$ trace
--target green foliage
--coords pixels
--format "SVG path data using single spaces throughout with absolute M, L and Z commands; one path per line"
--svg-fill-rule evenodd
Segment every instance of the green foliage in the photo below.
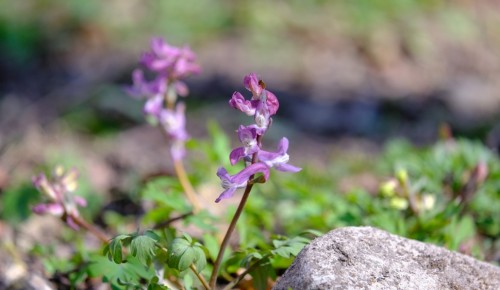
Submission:
M 146 231 L 144 235 L 140 235 L 133 238 L 130 245 L 131 251 L 132 256 L 136 257 L 141 263 L 147 266 L 151 263 L 152 259 L 156 254 L 156 243 L 161 238 L 152 231 Z
M 35 202 L 39 200 L 39 194 L 35 188 L 30 184 L 24 183 L 9 189 L 7 191 L 0 195 L 0 218 L 9 222 L 13 224 L 17 224 L 21 222 L 26 220 L 31 214 L 31 209 L 30 205 L 34 204 Z
M 278 255 L 287 259 L 297 256 L 304 246 L 309 243 L 309 240 L 306 238 L 298 236 L 290 239 L 285 238 L 273 240 L 272 242 L 275 249 L 271 251 L 274 255 Z
M 224 279 L 233 287 L 245 275 L 250 275 L 255 289 L 267 289 L 269 280 L 276 279 L 277 273 L 287 268 L 310 239 L 338 227 L 367 225 L 377 227 L 399 235 L 439 245 L 479 257 L 488 257 L 488 253 L 499 251 L 500 217 L 497 213 L 500 206 L 500 159 L 480 143 L 464 140 L 440 142 L 428 148 L 417 148 L 406 142 L 396 140 L 389 143 L 377 159 L 372 157 L 334 156 L 335 160 L 327 167 L 319 169 L 307 164 L 299 175 L 293 177 L 273 171 L 269 182 L 255 185 L 247 204 L 236 226 L 238 245 L 225 252 L 220 280 Z M 71 260 L 52 257 L 55 249 L 36 247 L 32 254 L 43 258 L 47 273 L 66 273 L 72 286 L 76 287 L 88 278 L 100 277 L 114 289 L 168 289 L 170 277 L 187 289 L 202 287 L 197 275 L 207 279 L 219 252 L 220 232 L 218 225 L 228 223 L 236 207 L 228 206 L 227 214 L 216 216 L 206 209 L 194 214 L 176 177 L 163 176 L 150 179 L 141 187 L 141 199 L 153 208 L 138 219 L 140 225 L 154 225 L 156 229 L 117 235 L 103 248 L 106 258 L 85 249 L 81 242 Z M 229 140 L 215 124 L 210 124 L 210 141 L 191 141 L 192 150 L 200 150 L 192 166 L 199 169 L 193 174 L 195 185 L 216 183 L 215 168 L 227 160 Z M 370 174 L 378 183 L 379 190 L 361 188 L 354 186 L 347 190 L 341 190 L 339 184 L 355 174 Z M 16 194 L 6 193 L 1 199 L 7 205 L 26 204 L 18 200 L 31 195 L 22 193 L 29 187 L 20 187 Z M 127 219 L 115 213 L 111 226 L 127 223 Z M 180 221 L 176 223 L 161 224 L 167 220 L 179 217 Z M 69 242 L 76 233 L 72 232 L 66 238 Z M 4 205 L 2 215 L 10 209 Z M 180 235 L 180 231 L 194 233 Z
M 104 282 L 108 282 L 112 285 L 113 289 L 122 289 L 126 286 L 137 285 L 137 289 L 139 287 L 141 279 L 145 278 L 145 279 L 149 280 L 153 278 L 155 274 L 151 269 L 145 268 L 139 260 L 133 257 L 129 257 L 126 263 L 117 264 L 99 255 L 94 255 L 90 257 L 90 264 L 87 271 L 88 271 L 89 277 L 102 277 Z
M 123 247 L 129 245 L 133 237 L 129 235 L 124 235 L 122 234 L 112 239 L 110 243 L 105 247 L 103 253 L 107 256 L 109 260 L 115 262 L 116 264 L 120 264 L 124 261 L 123 256 Z
M 169 267 L 176 269 L 182 272 L 188 269 L 193 264 L 198 272 L 204 269 L 206 265 L 206 258 L 205 253 L 200 243 L 196 242 L 188 235 L 184 234 L 183 238 L 177 238 L 173 240 L 170 244 L 168 248 L 168 258 L 167 260 Z

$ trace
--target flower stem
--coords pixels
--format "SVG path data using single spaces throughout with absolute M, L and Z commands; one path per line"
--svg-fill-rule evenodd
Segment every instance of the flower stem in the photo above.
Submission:
M 242 212 L 251 191 L 253 184 L 249 183 L 246 187 L 239 205 L 227 230 L 220 248 L 218 255 L 216 259 L 210 280 L 209 284 L 211 288 L 215 288 L 216 279 L 219 271 L 224 253 L 227 246 L 230 238 L 235 228 L 237 222 Z
M 88 223 L 83 219 L 80 217 L 75 215 L 71 215 L 71 218 L 74 220 L 76 224 L 85 229 L 89 232 L 95 236 L 104 243 L 106 244 L 109 242 L 110 238 L 109 238 L 102 232 L 98 229 L 92 225 Z
M 243 210 L 250 193 L 254 183 L 249 182 L 253 179 L 254 175 L 251 175 L 248 182 L 240 202 L 231 222 L 227 230 L 221 245 L 219 251 L 218 255 L 214 264 L 213 270 L 211 275 L 209 284 L 211 288 L 215 289 L 216 281 L 221 264 L 224 253 L 229 241 L 231 235 L 235 228 L 237 222 Z M 251 164 L 257 163 L 257 153 L 254 153 L 252 157 Z M 261 145 L 262 136 L 258 135 L 257 138 L 257 144 Z
M 196 194 L 193 187 L 190 182 L 187 175 L 183 164 L 181 160 L 174 160 L 174 167 L 178 178 L 183 188 L 186 195 L 186 196 L 192 205 L 193 207 L 193 212 L 194 214 L 198 213 L 201 209 L 201 206 L 197 198 L 196 199 Z
M 193 263 L 189 267 L 192 271 L 197 277 L 202 284 L 206 290 L 210 290 L 211 289 L 204 277 L 199 273 Z

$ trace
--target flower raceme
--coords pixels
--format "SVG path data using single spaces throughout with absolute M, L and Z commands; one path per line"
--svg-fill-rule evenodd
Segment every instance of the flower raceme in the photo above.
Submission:
M 257 75 L 254 72 L 244 77 L 244 84 L 247 90 L 253 93 L 251 100 L 246 100 L 241 93 L 235 92 L 229 102 L 230 106 L 241 111 L 249 116 L 254 116 L 255 123 L 261 136 L 264 133 L 270 125 L 271 121 L 271 116 L 275 115 L 279 107 L 279 103 L 276 96 L 271 92 L 265 89 L 265 85 L 263 81 L 258 79 Z
M 87 201 L 82 197 L 74 195 L 73 194 L 77 187 L 78 170 L 72 169 L 65 171 L 62 167 L 58 166 L 55 170 L 52 180 L 48 179 L 45 174 L 41 173 L 33 178 L 33 183 L 36 188 L 47 197 L 48 201 L 45 203 L 36 204 L 32 209 L 33 212 L 40 215 L 49 214 L 62 218 L 71 228 L 78 230 L 79 228 L 72 217 L 79 217 L 79 212 L 77 206 L 84 207 L 87 205 Z
M 271 92 L 266 90 L 264 82 L 258 78 L 254 72 L 244 77 L 243 83 L 246 89 L 252 93 L 252 99 L 246 100 L 240 92 L 234 92 L 228 104 L 232 107 L 246 114 L 254 117 L 255 124 L 247 126 L 240 125 L 237 131 L 238 137 L 243 146 L 238 147 L 231 151 L 229 157 L 231 165 L 235 165 L 239 161 L 243 159 L 250 164 L 237 174 L 233 175 L 229 175 L 226 169 L 222 167 L 218 169 L 217 176 L 221 179 L 222 187 L 225 189 L 216 200 L 216 202 L 231 197 L 238 188 L 244 188 L 251 182 L 254 175 L 258 173 L 263 173 L 263 181 L 267 180 L 269 176 L 269 170 L 273 167 L 279 171 L 288 172 L 299 172 L 301 168 L 288 164 L 289 156 L 287 152 L 289 143 L 288 138 L 284 137 L 280 140 L 276 153 L 262 150 L 261 145 L 262 138 L 272 123 L 271 116 L 275 115 L 279 107 L 279 103 L 277 97 Z
M 177 160 L 182 159 L 185 155 L 184 143 L 189 138 L 185 128 L 185 105 L 178 103 L 174 110 L 174 106 L 178 96 L 187 96 L 189 91 L 187 86 L 181 79 L 200 72 L 200 68 L 196 61 L 196 56 L 187 46 L 181 47 L 176 47 L 169 44 L 161 38 L 157 37 L 151 40 L 150 50 L 142 54 L 139 62 L 156 76 L 150 81 L 146 80 L 144 73 L 141 69 L 135 69 L 132 75 L 133 85 L 125 90 L 132 96 L 138 98 L 146 99 L 143 110 L 146 116 L 150 116 L 159 124 L 172 141 L 171 146 L 171 154 L 173 159 Z

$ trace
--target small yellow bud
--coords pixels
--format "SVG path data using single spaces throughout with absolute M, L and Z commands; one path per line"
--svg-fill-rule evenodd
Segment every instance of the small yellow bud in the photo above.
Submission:
M 407 200 L 401 197 L 396 197 L 398 196 L 394 197 L 390 200 L 390 206 L 395 209 L 402 210 L 404 210 L 408 208 L 408 204 L 409 205 Z
M 392 179 L 388 181 L 381 184 L 379 191 L 380 195 L 381 195 L 385 197 L 391 197 L 395 195 L 396 194 L 395 190 L 397 186 L 397 181 L 394 179 Z
M 399 169 L 396 173 L 396 177 L 401 184 L 406 184 L 408 180 L 408 174 L 406 170 L 404 169 Z
M 55 177 L 61 177 L 64 173 L 64 167 L 60 165 L 57 165 L 54 170 L 54 173 Z
M 76 190 L 78 184 L 77 182 L 78 176 L 78 172 L 76 169 L 72 169 L 66 172 L 61 181 L 61 183 L 68 192 L 72 192 L 75 190 Z

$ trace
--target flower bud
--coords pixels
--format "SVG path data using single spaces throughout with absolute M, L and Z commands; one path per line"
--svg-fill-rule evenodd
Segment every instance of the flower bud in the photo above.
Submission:
M 390 207 L 391 207 L 398 210 L 403 210 L 407 209 L 409 204 L 408 202 L 409 201 L 404 198 L 395 196 L 390 201 Z
M 396 177 L 401 184 L 406 184 L 408 180 L 408 174 L 406 170 L 404 169 L 399 169 L 396 173 Z
M 397 186 L 397 180 L 393 179 L 389 180 L 389 181 L 382 183 L 379 189 L 379 194 L 382 196 L 387 197 L 391 197 L 397 194 L 396 193 L 395 191 Z

